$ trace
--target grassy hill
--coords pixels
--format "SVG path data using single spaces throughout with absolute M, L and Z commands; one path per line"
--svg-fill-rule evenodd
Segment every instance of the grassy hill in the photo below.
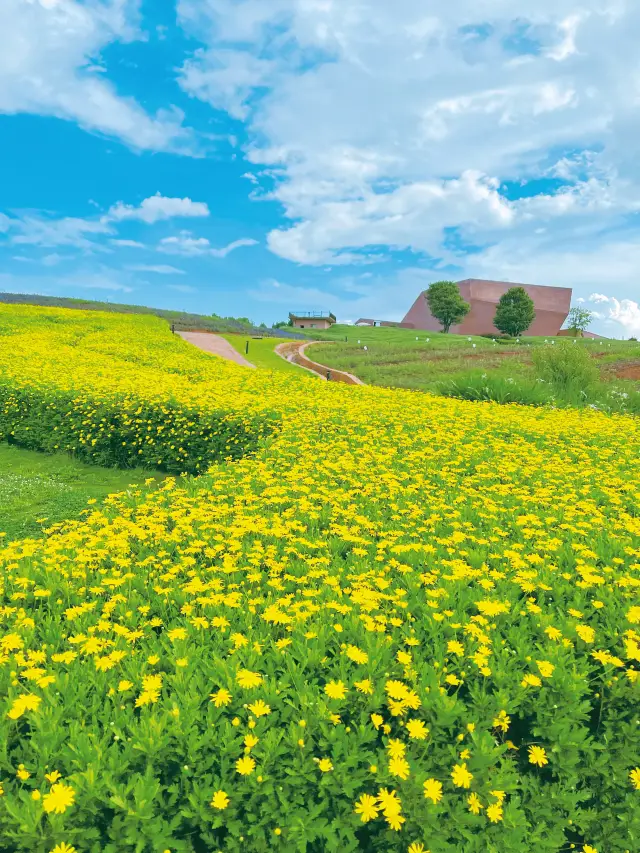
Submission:
M 304 337 L 295 332 L 286 330 L 275 330 L 264 327 L 258 327 L 247 318 L 223 317 L 215 314 L 207 315 L 136 305 L 50 296 L 0 292 L 0 303 L 13 304 L 24 304 L 82 310 L 92 310 L 116 313 L 154 315 L 162 318 L 179 330 L 201 330 L 219 333 L 246 333 L 287 338 Z
M 553 395 L 540 379 L 534 364 L 534 355 L 540 348 L 573 346 L 586 352 L 597 366 L 599 395 L 619 397 L 626 406 L 637 405 L 640 412 L 640 343 L 633 341 L 580 339 L 524 337 L 518 341 L 400 329 L 336 325 L 331 329 L 318 334 L 317 338 L 327 342 L 309 348 L 307 352 L 320 363 L 355 374 L 368 384 L 467 396 L 472 399 L 499 399 L 503 402 L 550 402 Z M 591 403 L 593 398 L 578 394 L 573 403 Z M 517 394 L 527 390 L 528 400 Z

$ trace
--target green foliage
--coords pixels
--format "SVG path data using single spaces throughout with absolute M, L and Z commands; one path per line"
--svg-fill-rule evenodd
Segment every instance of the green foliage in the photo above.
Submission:
M 552 393 L 545 384 L 529 380 L 522 380 L 517 381 L 512 378 L 506 378 L 498 374 L 470 373 L 469 375 L 440 383 L 437 388 L 438 392 L 444 396 L 474 401 L 491 401 L 503 404 L 514 403 L 536 406 L 542 406 L 552 402 Z
M 508 290 L 500 297 L 494 319 L 494 325 L 499 331 L 516 338 L 529 328 L 535 317 L 535 310 L 533 301 L 522 287 L 513 287 Z
M 470 305 L 463 300 L 460 294 L 458 286 L 454 281 L 439 281 L 431 284 L 425 293 L 430 312 L 442 325 L 444 333 L 448 333 L 451 326 L 460 322 L 470 310 Z
M 599 379 L 599 372 L 596 364 L 586 349 L 580 346 L 574 341 L 564 340 L 558 343 L 549 344 L 534 351 L 533 356 L 533 362 L 539 377 L 548 382 L 561 393 L 573 392 L 585 395 L 587 391 Z
M 157 476 L 152 472 L 141 469 L 123 471 L 113 468 L 102 468 L 95 465 L 87 465 L 62 453 L 44 454 L 0 443 L 0 534 L 6 534 L 6 541 L 23 537 L 40 535 L 44 527 L 78 516 L 86 509 L 88 500 L 100 503 L 108 494 L 121 491 L 133 486 L 140 486 Z
M 591 322 L 593 314 L 590 311 L 579 306 L 573 306 L 570 311 L 567 318 L 567 328 L 576 332 L 583 332 L 587 329 Z

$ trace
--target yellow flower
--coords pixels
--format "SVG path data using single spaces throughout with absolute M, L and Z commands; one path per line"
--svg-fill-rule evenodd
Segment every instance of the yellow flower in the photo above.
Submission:
M 498 715 L 494 719 L 492 723 L 493 727 L 501 730 L 505 733 L 507 732 L 511 722 L 511 719 L 505 711 L 501 710 Z
M 422 720 L 409 720 L 406 724 L 406 729 L 410 738 L 420 740 L 426 739 L 429 733 L 429 730 Z
M 390 775 L 398 777 L 405 780 L 410 776 L 410 767 L 406 759 L 399 757 L 390 757 L 388 768 Z
M 46 779 L 51 785 L 58 781 L 61 777 L 60 771 L 54 770 L 44 775 Z
M 442 783 L 432 778 L 428 778 L 423 784 L 423 792 L 425 799 L 430 799 L 433 804 L 437 804 L 442 798 L 442 792 L 443 788 Z
M 542 682 L 538 676 L 532 674 L 528 674 L 524 676 L 520 686 L 527 687 L 531 687 L 529 686 L 537 687 L 541 686 Z
M 333 764 L 329 758 L 323 758 L 318 761 L 318 767 L 321 772 L 329 772 L 333 770 Z
M 244 669 L 241 669 L 236 674 L 236 680 L 240 687 L 244 689 L 251 689 L 260 685 L 263 681 L 263 677 L 261 674 Z
M 379 729 L 383 722 L 384 721 L 382 716 L 373 712 L 370 717 L 372 723 L 376 729 Z
M 473 775 L 468 771 L 466 763 L 462 763 L 454 766 L 451 775 L 453 783 L 456 787 L 469 788 L 472 780 L 473 780 Z
M 259 738 L 252 734 L 247 734 L 244 739 L 244 743 L 246 750 L 251 750 L 259 742 Z
M 631 770 L 629 774 L 629 778 L 631 782 L 636 789 L 636 790 L 640 790 L 640 767 Z
M 220 810 L 226 809 L 229 804 L 230 800 L 227 794 L 222 790 L 217 790 L 213 795 L 210 805 L 214 808 Z
M 530 763 L 541 767 L 548 764 L 548 760 L 545 749 L 539 746 L 534 745 L 529 747 L 528 752 Z
M 472 792 L 467 799 L 469 810 L 471 812 L 475 815 L 479 814 L 483 807 L 479 797 L 475 792 Z
M 14 700 L 10 709 L 7 714 L 9 718 L 14 720 L 19 718 L 27 711 L 34 711 L 38 710 L 42 700 L 39 696 L 32 694 L 25 694 Z
M 343 682 L 339 680 L 337 681 L 331 681 L 326 684 L 324 688 L 324 691 L 327 696 L 332 699 L 342 699 L 346 696 L 347 690 Z
M 582 853 L 598 853 L 598 850 L 594 847 L 588 844 L 585 844 L 582 849 Z
M 61 814 L 74 804 L 75 796 L 75 792 L 73 788 L 61 782 L 53 784 L 50 792 L 44 795 L 42 802 L 44 810 L 48 813 L 53 813 Z
M 364 694 L 372 695 L 374 691 L 372 683 L 369 679 L 365 679 L 354 683 L 356 690 Z
M 237 773 L 241 775 L 246 776 L 250 775 L 255 770 L 256 764 L 255 760 L 251 757 L 249 755 L 245 755 L 237 760 L 235 765 Z
M 367 794 L 363 794 L 356 803 L 354 808 L 354 812 L 359 815 L 362 822 L 366 823 L 376 818 L 379 811 L 376 798 Z
M 390 739 L 387 744 L 387 748 L 389 755 L 393 758 L 399 758 L 404 756 L 406 752 L 406 745 L 401 741 L 397 739 Z
M 547 661 L 541 661 L 536 661 L 540 674 L 544 677 L 548 678 L 552 677 L 555 667 L 554 665 Z
M 232 695 L 227 689 L 221 688 L 214 693 L 210 694 L 210 701 L 213 703 L 215 707 L 220 707 L 228 705 L 232 700 Z
M 121 680 L 118 685 L 118 692 L 125 692 L 131 689 L 135 685 L 131 681 L 125 680 Z
M 39 801 L 41 798 L 41 793 L 39 790 L 35 789 L 36 790 L 33 790 L 31 794 L 31 798 L 35 801 Z
M 23 764 L 20 764 L 16 773 L 17 778 L 22 781 L 26 781 L 32 774 L 25 768 Z
M 77 853 L 76 848 L 64 842 L 59 842 L 49 853 Z
M 495 803 L 488 806 L 486 812 L 487 816 L 492 823 L 500 822 L 503 818 L 503 811 L 501 803 Z
M 421 842 L 414 842 L 409 845 L 407 853 L 429 853 Z
M 365 664 L 368 662 L 369 658 L 368 654 L 357 647 L 353 645 L 347 646 L 346 654 L 349 659 L 358 664 Z
M 261 698 L 253 703 L 248 705 L 248 708 L 254 716 L 259 718 L 267 715 L 271 713 L 271 709 L 269 705 L 265 703 Z

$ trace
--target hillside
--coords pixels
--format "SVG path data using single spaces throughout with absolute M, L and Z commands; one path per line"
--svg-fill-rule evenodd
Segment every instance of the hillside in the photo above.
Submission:
M 10 853 L 177 851 L 352 853 L 483 853 L 632 851 L 640 835 L 640 730 L 637 724 L 640 652 L 640 526 L 640 421 L 596 412 L 478 404 L 407 391 L 333 384 L 299 374 L 245 368 L 207 355 L 186 344 L 156 317 L 0 305 L 0 439 L 42 451 L 65 450 L 88 463 L 200 473 L 136 488 L 92 505 L 83 520 L 54 526 L 42 539 L 9 542 L 0 553 L 3 601 L 0 666 L 2 764 L 1 839 Z
M 257 327 L 246 318 L 223 317 L 216 315 L 204 315 L 137 305 L 39 295 L 0 292 L 0 303 L 19 305 L 31 305 L 82 310 L 93 310 L 114 313 L 152 315 L 164 319 L 178 330 L 200 330 L 225 333 L 238 333 L 289 338 L 303 338 L 294 331 L 269 329 L 264 326 Z

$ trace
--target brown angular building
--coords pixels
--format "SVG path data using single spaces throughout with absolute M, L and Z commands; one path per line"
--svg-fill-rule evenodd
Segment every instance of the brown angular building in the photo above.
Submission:
M 569 312 L 572 293 L 572 288 L 540 286 L 476 279 L 468 279 L 458 282 L 461 296 L 472 308 L 459 325 L 451 327 L 451 333 L 473 335 L 500 334 L 493 324 L 497 304 L 501 296 L 512 287 L 521 286 L 533 300 L 536 314 L 534 321 L 525 334 L 536 336 L 554 336 L 558 334 Z M 423 291 L 403 319 L 403 323 L 411 323 L 414 328 L 429 331 L 441 331 L 441 324 L 431 314 Z

